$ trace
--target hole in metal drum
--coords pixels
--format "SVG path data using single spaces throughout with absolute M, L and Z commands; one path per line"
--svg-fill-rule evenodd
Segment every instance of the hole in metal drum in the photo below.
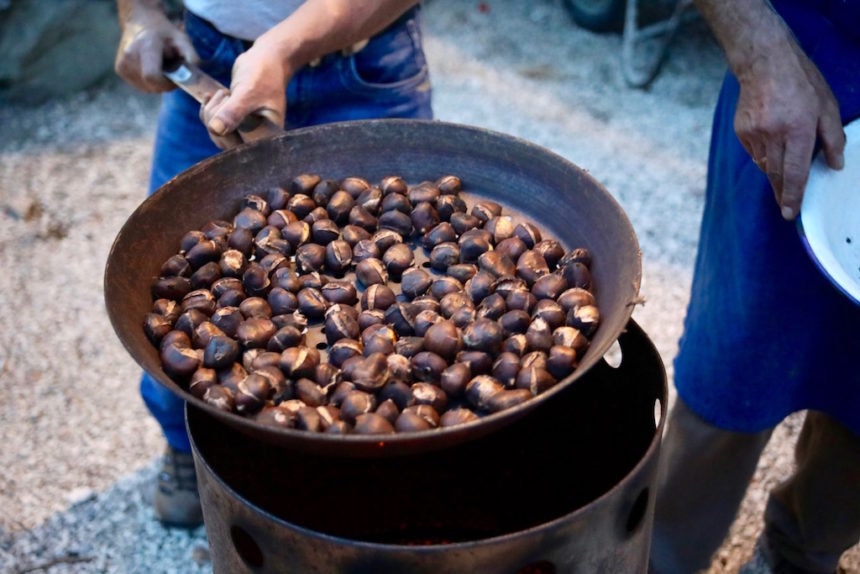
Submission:
M 321 341 L 316 344 L 316 348 L 320 350 L 326 349 L 327 345 L 325 342 Z
M 648 506 L 649 487 L 645 487 L 637 497 L 631 509 L 626 522 L 626 530 L 628 534 L 632 534 L 642 522 Z
M 258 568 L 263 565 L 263 555 L 261 549 L 251 536 L 244 529 L 237 525 L 233 525 L 230 529 L 231 540 L 239 556 L 249 567 Z
M 620 367 L 623 359 L 621 347 L 617 340 L 612 343 L 612 344 L 603 357 L 608 366 L 616 369 Z
M 557 571 L 555 565 L 548 561 L 539 561 L 527 565 L 519 569 L 516 574 L 555 574 Z

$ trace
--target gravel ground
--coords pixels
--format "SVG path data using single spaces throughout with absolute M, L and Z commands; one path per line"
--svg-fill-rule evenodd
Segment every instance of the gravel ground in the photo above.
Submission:
M 139 370 L 113 335 L 104 310 L 101 277 L 108 250 L 123 221 L 144 197 L 157 101 L 116 84 L 36 108 L 0 108 L 0 269 L 0 287 L 7 316 L 0 338 L 0 482 L 0 572 L 193 572 L 210 570 L 204 531 L 166 530 L 154 521 L 149 501 L 163 440 L 136 393 Z M 626 89 L 619 73 L 620 38 L 594 35 L 572 26 L 556 1 L 543 0 L 527 3 L 510 0 L 487 2 L 483 12 L 475 1 L 431 0 L 425 12 L 426 46 L 434 82 L 434 108 L 439 119 L 478 125 L 520 136 L 550 148 L 591 171 L 620 201 L 633 222 L 642 247 L 645 279 L 641 290 L 647 301 L 634 315 L 658 346 L 670 374 L 687 300 L 703 198 L 711 114 L 725 63 L 700 21 L 685 25 L 659 78 L 647 92 Z M 764 455 L 737 520 L 708 572 L 734 572 L 749 556 L 760 527 L 767 490 L 791 473 L 793 444 L 803 420 L 800 413 L 780 424 Z M 855 548 L 843 558 L 844 572 L 860 573 L 860 549 Z

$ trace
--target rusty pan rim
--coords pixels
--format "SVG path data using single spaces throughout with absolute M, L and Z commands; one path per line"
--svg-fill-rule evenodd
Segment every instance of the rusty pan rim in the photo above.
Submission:
M 566 389 L 597 363 L 624 329 L 623 325 L 592 354 L 591 349 L 575 371 L 551 388 L 530 400 L 503 411 L 482 416 L 477 420 L 454 426 L 410 433 L 398 433 L 387 435 L 331 435 L 262 425 L 246 417 L 218 409 L 193 396 L 163 372 L 149 373 L 153 378 L 186 401 L 240 430 L 253 434 L 263 433 L 278 444 L 292 444 L 304 449 L 351 454 L 343 451 L 353 447 L 364 447 L 354 451 L 354 456 L 392 456 L 406 452 L 441 448 L 453 440 L 457 441 L 480 437 L 520 418 Z M 104 291 L 108 294 L 112 260 L 127 228 L 133 219 L 159 197 L 185 180 L 205 171 L 235 155 L 250 153 L 271 146 L 275 142 L 304 137 L 322 132 L 356 128 L 372 130 L 379 126 L 397 126 L 405 128 L 458 130 L 477 138 L 487 138 L 514 145 L 547 158 L 587 179 L 617 213 L 619 227 L 615 230 L 634 251 L 635 266 L 630 289 L 631 298 L 621 313 L 626 322 L 630 320 L 636 304 L 642 278 L 641 251 L 632 223 L 616 198 L 586 170 L 551 150 L 522 138 L 480 127 L 436 120 L 380 119 L 337 122 L 293 130 L 277 137 L 250 142 L 203 160 L 174 177 L 149 196 L 133 211 L 118 233 L 110 249 L 103 277 Z M 108 302 L 107 311 L 113 328 L 125 348 L 138 364 L 143 367 L 136 350 L 119 332 L 112 307 Z
M 185 413 L 186 426 L 193 451 L 196 455 L 195 459 L 203 463 L 208 474 L 226 491 L 237 500 L 269 520 L 298 533 L 321 541 L 347 545 L 358 548 L 374 550 L 397 551 L 406 549 L 417 554 L 428 554 L 452 550 L 467 550 L 480 546 L 503 544 L 518 539 L 552 531 L 563 522 L 575 520 L 602 503 L 611 499 L 617 491 L 623 489 L 635 480 L 643 471 L 644 467 L 656 461 L 668 415 L 668 383 L 664 363 L 659 359 L 659 369 L 661 376 L 659 400 L 661 405 L 660 420 L 655 426 L 654 433 L 647 448 L 634 466 L 612 487 L 586 504 L 567 513 L 540 524 L 514 532 L 486 538 L 446 544 L 432 544 L 416 546 L 372 542 L 352 539 L 325 533 L 295 524 L 275 515 L 253 503 L 237 492 L 218 475 L 201 455 L 188 424 L 188 406 Z M 630 319 L 623 335 L 631 332 L 647 344 L 649 352 L 656 357 L 660 356 L 654 344 L 637 323 Z M 654 495 L 653 489 L 651 495 L 652 499 Z

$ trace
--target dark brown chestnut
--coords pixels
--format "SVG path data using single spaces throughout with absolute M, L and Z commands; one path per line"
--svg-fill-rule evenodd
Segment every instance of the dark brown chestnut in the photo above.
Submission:
M 190 338 L 193 336 L 194 332 L 199 325 L 209 320 L 209 318 L 203 313 L 196 309 L 191 309 L 181 314 L 174 326 L 175 329 L 185 333 Z M 166 334 L 164 338 L 168 338 Z
M 400 412 L 393 400 L 389 399 L 379 404 L 375 412 L 377 414 L 384 418 L 393 425 L 400 414 Z
M 299 378 L 296 382 L 294 387 L 295 397 L 309 406 L 316 407 L 324 405 L 326 401 L 326 397 L 323 389 L 312 380 L 308 378 Z
M 427 405 L 433 407 L 437 412 L 442 411 L 447 407 L 448 401 L 447 395 L 442 389 L 435 385 L 428 383 L 417 382 L 412 387 L 412 396 L 415 405 Z
M 495 292 L 496 282 L 496 278 L 490 273 L 483 271 L 478 271 L 465 285 L 465 292 L 475 304 L 479 304 L 486 297 Z
M 460 236 L 471 230 L 475 229 L 482 223 L 476 216 L 457 211 L 450 216 L 450 222 L 451 224 Z
M 235 405 L 236 409 L 239 413 L 246 414 L 254 413 L 260 410 L 268 399 L 272 396 L 273 390 L 267 378 L 261 375 L 252 373 L 242 381 L 238 383 L 238 389 L 234 396 Z
M 424 337 L 427 331 L 434 325 L 443 320 L 443 319 L 437 312 L 430 310 L 422 310 L 415 315 L 414 328 L 414 335 L 420 337 Z
M 531 319 L 528 313 L 520 309 L 514 309 L 503 314 L 498 320 L 506 338 L 516 334 L 521 334 L 525 333 L 531 323 Z
M 308 194 L 312 192 L 318 184 L 320 184 L 321 180 L 320 176 L 315 174 L 299 174 L 292 179 L 289 184 L 289 189 L 292 194 Z
M 531 390 L 523 389 L 513 389 L 509 390 L 505 390 L 491 397 L 487 403 L 487 409 L 491 412 L 499 412 L 513 407 L 528 401 L 532 396 Z
M 543 318 L 553 330 L 564 324 L 566 319 L 566 315 L 562 307 L 557 303 L 549 299 L 543 299 L 537 302 L 532 313 L 532 319 Z
M 180 252 L 185 253 L 191 249 L 200 242 L 206 239 L 205 234 L 201 231 L 193 230 L 186 233 L 182 238 L 180 242 Z
M 499 293 L 493 293 L 485 298 L 478 307 L 476 311 L 476 316 L 480 318 L 486 318 L 494 320 L 498 320 L 507 310 L 505 300 Z
M 267 300 L 259 297 L 250 297 L 245 299 L 240 303 L 239 308 L 244 318 L 271 318 L 273 311 Z
M 409 246 L 403 243 L 396 243 L 386 250 L 383 256 L 382 260 L 386 267 L 389 274 L 394 277 L 399 277 L 413 264 L 414 256 Z
M 216 336 L 226 336 L 219 328 L 209 321 L 205 321 L 196 327 L 192 336 L 192 346 L 196 349 L 205 349 L 211 339 Z
M 458 328 L 450 321 L 443 320 L 436 323 L 429 328 L 424 337 L 424 348 L 425 350 L 438 355 L 447 361 L 452 361 L 463 346 L 464 341 Z
M 279 209 L 270 214 L 267 220 L 267 224 L 282 230 L 289 225 L 299 220 L 298 219 L 295 214 L 291 211 L 283 209 Z
M 311 228 L 309 224 L 303 221 L 296 221 L 289 224 L 281 231 L 282 238 L 288 241 L 293 249 L 294 251 L 300 246 L 307 243 L 311 238 Z
M 360 334 L 358 322 L 352 315 L 334 307 L 333 307 L 326 313 L 324 330 L 328 344 L 331 345 L 337 341 L 343 339 L 356 339 Z
M 411 382 L 412 378 L 412 369 L 410 361 L 407 357 L 395 353 L 387 356 L 387 365 L 391 378 L 405 382 Z
M 340 339 L 331 346 L 329 350 L 329 359 L 330 363 L 338 367 L 342 368 L 343 364 L 349 359 L 361 356 L 363 350 L 362 345 L 358 340 L 348 339 Z
M 423 310 L 431 310 L 437 312 L 441 312 L 441 306 L 439 301 L 434 297 L 428 293 L 412 299 L 412 303 L 419 312 Z
M 492 367 L 492 375 L 503 385 L 508 388 L 514 388 L 516 379 L 520 369 L 520 357 L 514 353 L 506 352 L 502 352 L 497 358 Z
M 320 364 L 320 354 L 315 348 L 303 346 L 298 346 L 284 350 L 281 355 L 279 366 L 286 376 L 294 379 L 303 377 L 310 378 L 314 376 L 316 367 Z
M 464 306 L 457 310 L 450 316 L 450 320 L 460 329 L 465 329 L 468 325 L 474 321 L 477 315 L 476 314 L 475 309 Z
M 340 186 L 338 182 L 331 180 L 322 180 L 315 185 L 311 193 L 311 196 L 317 206 L 326 207 L 330 199 L 340 188 Z
M 355 434 L 369 435 L 392 434 L 396 431 L 389 421 L 383 417 L 375 413 L 368 413 L 357 417 L 354 429 Z
M 298 301 L 296 295 L 289 291 L 280 287 L 273 287 L 268 295 L 267 299 L 272 315 L 280 315 L 295 312 L 298 308 Z
M 349 193 L 352 197 L 357 198 L 362 193 L 371 187 L 369 183 L 365 179 L 358 177 L 347 177 L 342 180 L 340 185 L 342 189 Z
M 413 268 L 405 271 L 401 278 L 401 289 L 404 295 L 412 299 L 424 294 L 430 286 L 432 282 L 432 278 L 427 272 L 420 268 Z
M 424 341 L 423 337 L 399 337 L 395 344 L 395 352 L 408 358 L 411 358 L 423 350 L 424 346 Z
M 521 369 L 528 369 L 533 367 L 537 368 L 546 369 L 547 355 L 544 351 L 532 351 L 522 356 L 520 363 L 521 365 Z
M 574 261 L 564 266 L 562 270 L 562 273 L 569 286 L 573 288 L 580 288 L 589 291 L 591 290 L 592 284 L 589 268 L 579 262 Z
M 551 270 L 555 269 L 558 263 L 564 254 L 564 249 L 558 241 L 553 239 L 544 239 L 534 245 L 532 249 L 543 256 L 548 265 Z
M 358 320 L 359 327 L 362 331 L 370 326 L 384 323 L 384 311 L 379 309 L 372 309 L 370 310 L 365 310 L 360 313 L 357 320 Z
M 516 383 L 516 387 L 522 389 L 528 389 L 532 395 L 536 396 L 554 386 L 557 381 L 546 369 L 532 366 L 528 368 L 522 368 L 517 377 Z
M 258 232 L 261 229 L 267 224 L 267 214 L 251 207 L 245 207 L 234 217 L 233 222 L 234 227 L 247 229 L 254 233 Z
M 415 315 L 418 313 L 411 303 L 400 303 L 398 302 L 388 307 L 385 311 L 385 320 L 394 330 L 398 336 L 410 336 L 414 334 Z
M 554 345 L 559 345 L 571 348 L 579 354 L 583 354 L 589 345 L 588 339 L 576 328 L 567 326 L 562 326 L 554 330 L 553 335 L 553 341 Z
M 273 316 L 271 319 L 278 329 L 288 326 L 292 326 L 303 332 L 307 328 L 308 322 L 306 317 L 301 313 L 297 311 L 291 313 Z
M 300 286 L 299 291 L 302 289 L 308 288 L 320 290 L 328 281 L 328 277 L 325 275 L 318 272 L 311 272 L 299 276 L 298 279 Z
M 536 318 L 527 329 L 525 335 L 530 349 L 547 352 L 553 344 L 553 331 L 547 322 L 541 318 Z
M 588 290 L 578 287 L 573 287 L 575 288 L 568 289 L 559 295 L 557 302 L 561 305 L 565 312 L 569 312 L 575 308 L 587 305 L 596 305 L 594 296 Z
M 521 357 L 523 355 L 528 351 L 528 344 L 524 334 L 516 334 L 509 337 L 503 341 L 501 348 L 502 352 L 511 352 Z
M 165 345 L 164 342 L 167 336 L 162 341 L 160 355 L 163 368 L 169 375 L 180 378 L 185 378 L 191 376 L 200 366 L 201 360 L 198 352 L 189 347 L 181 346 L 178 344 L 169 344 Z
M 451 265 L 447 268 L 447 275 L 457 280 L 462 284 L 464 284 L 478 273 L 478 268 L 473 264 L 459 264 Z
M 546 370 L 557 380 L 563 379 L 573 372 L 578 362 L 576 351 L 570 347 L 555 345 L 550 350 L 547 360 Z
M 432 250 L 429 257 L 430 263 L 433 269 L 441 272 L 445 272 L 449 266 L 456 264 L 460 261 L 461 253 L 460 247 L 456 243 L 450 242 L 444 242 L 435 246 Z
M 358 263 L 366 259 L 375 258 L 380 260 L 382 253 L 375 243 L 370 239 L 365 239 L 358 242 L 353 249 L 352 258 L 355 263 Z
M 148 338 L 154 345 L 158 345 L 164 336 L 173 329 L 170 321 L 162 315 L 155 313 L 147 313 L 144 318 L 144 330 Z
M 274 324 L 270 319 L 262 318 L 250 318 L 241 323 L 238 327 L 236 336 L 244 348 L 265 348 L 269 340 L 276 333 L 276 328 Z
M 377 396 L 379 401 L 392 400 L 401 411 L 411 405 L 412 396 L 411 395 L 411 388 L 404 382 L 397 380 L 391 380 L 378 392 Z
M 457 280 L 452 277 L 444 276 L 436 279 L 431 283 L 430 294 L 434 297 L 440 300 L 450 293 L 458 293 L 463 291 L 463 285 Z
M 281 428 L 295 428 L 296 423 L 296 419 L 295 415 L 286 409 L 275 406 L 271 406 L 265 405 L 254 417 L 254 421 L 265 426 L 269 426 Z
M 403 239 L 401 235 L 395 231 L 388 229 L 380 229 L 371 236 L 371 240 L 377 247 L 381 253 L 385 253 L 390 248 L 395 245 L 403 242 Z
M 347 422 L 351 424 L 355 424 L 355 419 L 363 414 L 372 413 L 376 408 L 376 397 L 369 393 L 362 391 L 354 390 L 348 392 L 343 398 L 340 403 L 340 417 Z
M 228 412 L 232 412 L 235 408 L 235 403 L 233 397 L 233 393 L 227 388 L 221 385 L 213 385 L 204 392 L 203 401 L 216 408 Z
M 379 310 L 384 311 L 396 302 L 396 296 L 390 288 L 382 284 L 373 284 L 366 288 L 361 297 L 361 306 L 363 310 Z
M 238 362 L 233 364 L 229 367 L 224 369 L 217 370 L 219 384 L 224 386 L 229 389 L 235 394 L 238 389 L 238 383 L 245 379 L 248 374 L 247 370 Z
M 435 184 L 441 194 L 450 195 L 455 195 L 462 191 L 462 183 L 459 177 L 452 175 L 445 175 L 436 180 Z
M 468 365 L 473 376 L 490 373 L 493 361 L 491 354 L 480 351 L 463 351 L 456 356 L 456 361 Z
M 221 278 L 221 269 L 219 263 L 215 262 L 210 262 L 203 265 L 192 274 L 190 278 L 190 284 L 193 289 L 206 289 L 213 283 Z
M 321 417 L 317 408 L 308 406 L 303 406 L 295 413 L 296 421 L 296 428 L 310 432 L 323 432 L 323 426 Z
M 559 267 L 563 267 L 575 262 L 580 263 L 590 269 L 592 262 L 592 256 L 589 249 L 582 247 L 578 247 L 567 252 L 558 263 Z
M 449 222 L 443 222 L 438 224 L 424 234 L 422 240 L 422 244 L 425 249 L 431 250 L 441 243 L 457 241 L 457 233 Z
M 303 344 L 304 340 L 304 335 L 296 328 L 292 326 L 286 326 L 277 330 L 275 334 L 272 336 L 267 345 L 267 350 L 275 352 L 281 352 L 289 348 Z
M 209 388 L 217 384 L 217 374 L 215 370 L 203 367 L 199 367 L 192 376 L 189 385 L 189 393 L 196 397 L 201 399 Z
M 440 192 L 433 182 L 425 181 L 409 188 L 407 195 L 411 203 L 416 206 L 420 203 L 424 202 L 433 203 L 440 196 Z
M 322 271 L 325 265 L 326 257 L 326 248 L 320 245 L 313 243 L 309 243 L 300 246 L 296 251 L 296 259 L 297 269 L 303 273 L 318 272 Z
M 503 241 L 513 237 L 514 225 L 510 216 L 496 216 L 489 219 L 484 226 L 484 228 L 491 233 L 493 243 L 498 244 Z
M 267 273 L 259 264 L 251 263 L 247 268 L 242 277 L 242 282 L 243 288 L 247 295 L 252 296 L 266 296 L 271 286 L 271 283 Z
M 404 412 L 399 414 L 394 424 L 395 430 L 402 433 L 417 432 L 430 430 L 434 427 L 425 419 L 412 412 Z
M 398 176 L 385 176 L 380 183 L 380 188 L 385 196 L 394 193 L 405 194 L 408 190 L 408 185 L 402 177 Z
M 212 315 L 216 308 L 216 302 L 214 297 L 210 291 L 206 289 L 200 289 L 187 293 L 182 299 L 181 308 L 184 313 L 190 309 L 196 309 L 208 316 Z
M 430 424 L 434 428 L 438 427 L 440 421 L 440 417 L 436 409 L 429 405 L 423 404 L 420 405 L 414 404 L 404 408 L 402 412 L 414 414 L 422 418 Z
M 531 250 L 523 253 L 517 261 L 516 266 L 516 275 L 525 280 L 529 287 L 533 285 L 537 279 L 549 273 L 549 268 L 545 259 L 541 254 Z
M 466 215 L 467 206 L 464 200 L 458 196 L 452 195 L 443 195 L 436 200 L 435 205 L 441 221 L 449 222 L 455 214 Z M 473 218 L 476 224 L 477 224 L 477 219 Z M 473 216 L 467 216 L 471 218 Z
M 316 204 L 311 197 L 304 193 L 294 193 L 287 202 L 286 209 L 293 212 L 299 220 L 304 219 L 311 211 L 317 207 Z
M 187 277 L 191 275 L 192 271 L 191 266 L 186 258 L 180 254 L 176 254 L 167 259 L 162 266 L 159 274 L 166 277 L 175 276 L 180 276 Z
M 328 307 L 328 302 L 323 296 L 320 290 L 312 288 L 303 288 L 297 295 L 297 299 L 299 311 L 308 318 L 316 320 L 323 318 L 325 312 Z
M 478 202 L 474 205 L 470 213 L 477 218 L 481 223 L 485 223 L 494 217 L 500 216 L 502 213 L 502 207 L 498 203 L 487 200 Z
M 360 361 L 350 374 L 350 379 L 357 389 L 367 392 L 374 392 L 384 386 L 388 379 L 390 374 L 388 370 L 386 356 L 381 353 L 373 353 Z
M 404 237 L 411 235 L 412 231 L 412 223 L 410 215 L 397 210 L 390 210 L 382 214 L 378 220 L 378 225 L 380 229 L 386 229 L 394 231 Z
M 356 205 L 350 210 L 348 220 L 349 224 L 357 226 L 366 230 L 372 233 L 376 230 L 378 222 L 376 217 L 363 207 L 359 205 Z
M 214 240 L 203 240 L 190 249 L 186 254 L 186 259 L 193 269 L 197 269 L 209 262 L 217 262 L 220 258 L 222 250 L 218 246 Z
M 355 391 L 355 387 L 351 382 L 341 380 L 342 374 L 338 368 L 338 380 L 334 385 L 329 394 L 328 400 L 330 405 L 340 408 L 342 407 L 343 402 L 350 392 Z M 341 418 L 343 418 L 343 413 L 341 413 Z M 328 363 L 323 363 L 323 365 L 330 364 Z
M 511 290 L 506 297 L 505 300 L 507 308 L 513 310 L 521 310 L 530 313 L 537 303 L 537 298 L 525 288 Z
M 175 301 L 161 298 L 154 301 L 152 309 L 152 312 L 160 315 L 167 319 L 169 323 L 173 324 L 182 313 L 180 305 Z
M 516 274 L 516 265 L 506 256 L 494 251 L 489 251 L 481 255 L 478 259 L 478 268 L 485 271 L 497 278 L 505 276 L 510 276 Z
M 437 225 L 440 221 L 438 213 L 431 203 L 423 202 L 418 204 L 412 211 L 410 215 L 414 231 L 422 235 Z
M 440 376 L 440 385 L 443 391 L 453 397 L 460 397 L 464 392 L 467 384 L 472 378 L 470 367 L 466 364 L 457 362 L 443 370 Z
M 485 318 L 479 318 L 465 329 L 463 333 L 463 342 L 469 349 L 492 353 L 497 352 L 504 337 L 504 333 L 502 327 L 495 321 Z
M 597 329 L 599 324 L 600 318 L 599 312 L 597 307 L 592 305 L 585 305 L 571 310 L 567 315 L 566 324 L 579 330 L 585 336 L 589 338 L 593 336 Z
M 480 229 L 472 229 L 461 234 L 458 240 L 459 250 L 459 262 L 464 263 L 475 263 L 480 256 L 492 250 L 491 237 L 490 233 Z
M 434 383 L 438 383 L 442 372 L 447 366 L 446 360 L 437 354 L 426 351 L 421 351 L 415 355 L 410 359 L 412 366 L 413 376 L 420 381 Z
M 439 312 L 446 318 L 451 319 L 454 313 L 464 308 L 469 309 L 475 309 L 471 299 L 467 296 L 465 292 L 456 292 L 445 295 L 439 303 Z
M 504 390 L 504 386 L 497 380 L 493 377 L 488 375 L 479 375 L 471 380 L 467 385 L 465 391 L 465 396 L 470 405 L 481 410 L 488 410 L 490 398 Z
M 335 304 L 354 305 L 357 301 L 357 294 L 355 286 L 351 282 L 343 281 L 331 281 L 321 287 L 321 293 L 324 298 L 331 303 Z
M 477 414 L 466 408 L 456 408 L 448 411 L 443 414 L 440 419 L 440 427 L 448 427 L 480 420 Z
M 356 199 L 356 204 L 362 207 L 370 213 L 376 215 L 379 211 L 382 198 L 382 191 L 378 188 L 372 187 L 363 191 Z
M 359 227 L 352 225 L 346 225 L 341 230 L 341 238 L 353 247 L 360 241 L 370 238 L 370 233 Z
M 356 267 L 356 276 L 361 283 L 366 287 L 376 284 L 385 284 L 388 280 L 388 273 L 384 264 L 381 260 L 371 258 L 360 261 Z
M 208 343 L 205 348 L 204 354 L 203 365 L 208 368 L 217 369 L 225 368 L 231 365 L 239 358 L 241 351 L 238 342 L 226 335 L 218 335 L 210 338 Z
M 384 197 L 380 205 L 380 212 L 383 213 L 394 210 L 399 211 L 408 215 L 411 215 L 412 209 L 412 205 L 404 194 L 392 193 Z
M 512 237 L 507 239 L 506 239 L 497 244 L 495 250 L 501 254 L 509 257 L 512 261 L 516 261 L 524 253 L 529 249 L 518 237 Z
M 532 286 L 532 294 L 538 299 L 557 299 L 568 287 L 567 282 L 562 275 L 557 272 L 545 275 L 537 279 Z

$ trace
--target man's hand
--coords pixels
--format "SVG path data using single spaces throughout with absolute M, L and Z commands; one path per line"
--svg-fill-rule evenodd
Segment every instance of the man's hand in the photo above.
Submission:
M 137 89 L 147 92 L 163 92 L 176 88 L 171 82 L 162 76 L 162 62 L 165 57 L 180 57 L 195 64 L 198 58 L 187 35 L 170 22 L 160 9 L 138 0 L 119 0 L 120 23 L 123 30 L 115 61 L 115 71 L 125 81 Z
M 245 117 L 253 113 L 264 116 L 278 126 L 284 126 L 286 110 L 286 102 L 285 89 L 292 75 L 279 52 L 264 41 L 258 40 L 249 50 L 238 57 L 233 66 L 229 93 L 224 91 L 219 91 L 201 108 L 200 118 L 209 131 L 210 137 L 217 146 L 223 149 L 228 149 L 243 142 L 235 131 Z
M 758 62 L 750 71 L 739 78 L 741 89 L 734 122 L 738 137 L 759 168 L 767 175 L 784 218 L 790 220 L 798 214 L 809 173 L 816 137 L 820 138 L 827 163 L 834 169 L 842 169 L 845 138 L 841 123 L 838 105 L 828 85 L 816 67 L 795 44 L 794 49 L 782 52 L 766 62 Z
M 842 129 L 838 105 L 829 87 L 817 68 L 806 56 L 783 21 L 764 0 L 695 0 L 726 53 L 729 63 L 741 86 L 734 124 L 738 137 L 759 168 L 767 175 L 784 218 L 790 220 L 798 215 L 809 173 L 816 137 L 820 138 L 827 162 L 834 169 L 842 169 L 845 137 Z

